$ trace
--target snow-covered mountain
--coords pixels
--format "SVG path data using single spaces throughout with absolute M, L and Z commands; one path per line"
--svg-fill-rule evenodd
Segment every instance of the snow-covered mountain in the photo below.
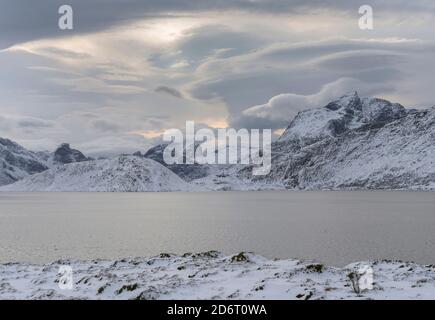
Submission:
M 190 181 L 208 176 L 210 173 L 210 165 L 201 165 L 197 163 L 187 165 L 183 164 L 176 164 L 168 165 L 164 162 L 163 157 L 163 153 L 168 144 L 161 144 L 156 146 L 149 149 L 143 156 L 143 157 L 151 159 L 160 163 L 165 166 L 186 181 L 190 182 Z M 186 155 L 184 151 L 184 157 L 184 162 Z M 195 145 L 195 150 L 199 146 Z
M 0 186 L 10 184 L 36 173 L 42 172 L 52 167 L 74 162 L 87 161 L 91 159 L 83 155 L 80 151 L 70 148 L 70 145 L 66 143 L 61 144 L 54 152 L 45 151 L 33 152 L 8 139 L 0 138 Z
M 302 111 L 294 118 L 280 138 L 272 144 L 272 171 L 266 176 L 251 177 L 252 167 L 240 165 L 210 168 L 197 178 L 191 179 L 192 183 L 214 190 L 253 190 L 276 189 L 318 190 L 329 189 L 414 189 L 435 190 L 435 107 L 424 110 L 407 109 L 399 104 L 376 98 L 360 98 L 356 92 L 346 95 L 320 108 Z M 162 145 L 153 149 L 153 158 L 160 158 L 163 151 Z M 169 168 L 178 174 L 179 168 Z
M 272 172 L 267 176 L 258 178 L 258 180 L 277 181 L 283 182 L 286 188 L 307 190 L 328 189 L 435 189 L 435 107 L 424 110 L 406 109 L 398 104 L 393 104 L 385 100 L 361 98 L 355 93 L 345 96 L 321 108 L 300 112 L 290 124 L 284 133 L 272 146 Z
M 31 152 L 6 139 L 0 139 L 0 184 L 7 184 L 52 167 L 48 171 L 34 175 L 1 190 L 44 191 L 164 191 L 186 190 L 259 190 L 282 189 L 311 190 L 370 189 L 404 189 L 435 190 L 435 107 L 423 110 L 407 109 L 399 104 L 376 98 L 360 98 L 357 93 L 350 93 L 320 108 L 302 111 L 292 121 L 280 138 L 272 144 L 272 170 L 267 176 L 252 176 L 252 167 L 248 165 L 166 165 L 163 161 L 163 151 L 166 145 L 159 145 L 147 151 L 144 155 L 139 152 L 131 156 L 122 156 L 112 159 L 91 160 L 67 144 L 63 144 L 53 153 L 37 153 Z
M 322 108 L 312 109 L 299 112 L 279 139 L 279 141 L 296 141 L 302 146 L 312 144 L 327 137 L 336 137 L 348 131 L 357 129 L 367 125 L 376 125 L 380 126 L 404 117 L 408 114 L 407 110 L 401 105 L 377 98 L 360 98 L 356 92 L 344 96 L 339 99 L 328 104 Z
M 164 162 L 163 157 L 163 153 L 168 144 L 160 144 L 148 150 L 143 156 L 147 158 L 155 160 L 175 173 L 184 180 L 205 189 L 210 190 L 219 191 L 240 190 L 247 191 L 266 190 L 285 189 L 282 183 L 272 183 L 268 181 L 261 182 L 252 180 L 252 178 L 238 173 L 248 166 L 240 164 L 199 164 L 195 162 L 194 164 L 173 164 L 169 165 Z M 200 147 L 201 143 L 197 143 L 195 147 L 195 151 Z M 240 162 L 241 153 L 238 150 L 238 162 Z M 227 147 L 227 155 L 229 152 L 229 147 Z M 185 162 L 185 151 L 183 161 Z
M 86 157 L 83 153 L 78 150 L 74 149 L 72 149 L 68 143 L 63 143 L 58 147 L 52 155 L 51 160 L 53 164 L 65 164 L 77 162 L 81 162 L 90 160 L 90 158 Z
M 134 156 L 120 156 L 112 159 L 94 160 L 72 163 L 54 167 L 46 171 L 28 177 L 13 184 L 1 187 L 0 191 L 88 191 L 111 192 L 130 192 L 153 191 L 183 191 L 200 190 L 200 188 L 191 186 L 175 174 L 155 161 Z
M 4 185 L 9 184 L 28 176 L 29 175 L 44 171 L 48 169 L 47 163 L 35 153 L 24 148 L 11 140 L 0 138 L 0 185 Z
M 48 167 L 51 167 L 70 163 L 87 161 L 92 159 L 85 156 L 83 153 L 76 149 L 72 149 L 68 143 L 62 143 L 54 152 L 44 151 L 36 152 L 37 156 L 45 161 Z

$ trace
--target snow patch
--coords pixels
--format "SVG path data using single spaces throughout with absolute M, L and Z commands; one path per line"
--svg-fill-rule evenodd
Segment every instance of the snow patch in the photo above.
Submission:
M 396 261 L 357 262 L 342 268 L 327 266 L 321 264 L 293 259 L 281 260 L 272 260 L 250 253 L 241 253 L 231 256 L 225 256 L 215 250 L 203 253 L 178 255 L 166 254 L 148 258 L 130 258 L 110 261 L 106 260 L 78 261 L 63 260 L 45 265 L 14 263 L 0 265 L 0 299 L 297 299 L 301 300 L 314 299 L 435 299 L 435 266 Z M 373 289 L 358 293 L 354 291 L 351 282 L 351 274 L 362 266 L 372 267 L 374 279 Z M 73 290 L 63 290 L 59 288 L 59 267 L 69 265 L 73 272 Z

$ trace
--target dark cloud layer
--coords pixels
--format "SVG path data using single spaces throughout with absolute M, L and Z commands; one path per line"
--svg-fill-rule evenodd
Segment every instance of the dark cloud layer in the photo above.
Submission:
M 248 12 L 282 14 L 286 13 L 310 11 L 319 11 L 327 9 L 348 12 L 355 12 L 362 4 L 360 0 L 332 1 L 334 0 L 262 0 L 255 1 L 247 0 L 165 0 L 71 0 L 67 3 L 73 7 L 75 16 L 75 23 L 74 34 L 101 30 L 137 19 L 151 18 L 181 14 L 187 14 L 191 12 L 229 11 L 239 10 Z M 0 30 L 2 30 L 0 37 L 0 48 L 4 48 L 17 43 L 46 37 L 65 36 L 65 31 L 58 30 L 57 23 L 59 16 L 57 9 L 66 2 L 62 0 L 46 0 L 42 1 L 28 0 L 0 0 Z M 409 1 L 405 0 L 396 0 L 393 5 L 391 0 L 373 0 L 363 3 L 375 6 L 377 11 L 402 11 L 411 13 L 418 12 L 435 12 L 435 3 L 430 0 Z
M 155 92 L 161 92 L 177 98 L 182 98 L 183 96 L 181 92 L 174 88 L 169 87 L 165 86 L 160 86 L 155 89 Z

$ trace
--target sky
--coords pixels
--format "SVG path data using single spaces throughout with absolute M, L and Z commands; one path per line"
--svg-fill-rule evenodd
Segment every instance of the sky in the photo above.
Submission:
M 435 105 L 433 83 L 435 68 L 435 2 L 431 0 L 320 1 L 284 0 L 126 0 L 70 0 L 66 3 L 62 1 L 0 0 L 0 136 L 11 139 L 32 150 L 51 150 L 64 141 L 90 155 L 107 155 L 146 149 L 158 142 L 163 131 L 170 128 L 184 128 L 186 120 L 194 120 L 200 127 L 270 128 L 278 135 L 298 112 L 308 108 L 319 107 L 347 92 L 358 91 L 361 96 L 375 96 L 398 102 L 407 107 L 422 108 Z M 58 7 L 67 3 L 73 8 L 73 30 L 60 30 L 58 26 Z M 360 30 L 358 23 L 361 16 L 357 10 L 363 5 L 371 5 L 374 15 L 374 30 Z

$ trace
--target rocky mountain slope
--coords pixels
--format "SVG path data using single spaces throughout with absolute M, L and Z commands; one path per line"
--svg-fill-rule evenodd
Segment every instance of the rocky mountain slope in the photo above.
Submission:
M 424 110 L 407 109 L 399 104 L 376 98 L 360 98 L 357 93 L 350 93 L 323 107 L 300 112 L 292 121 L 280 138 L 272 144 L 272 169 L 269 175 L 252 177 L 252 166 L 225 166 L 208 170 L 207 175 L 188 180 L 212 190 L 253 190 L 276 189 L 316 190 L 355 189 L 408 189 L 435 190 L 435 107 Z M 154 157 L 163 152 L 163 147 L 153 149 Z
M 9 184 L 28 176 L 29 175 L 44 171 L 48 169 L 47 163 L 35 153 L 24 148 L 11 140 L 0 138 L 0 185 L 4 185 Z
M 143 156 L 155 160 L 175 173 L 184 180 L 192 184 L 211 191 L 223 191 L 238 190 L 249 191 L 268 190 L 285 189 L 282 183 L 278 182 L 264 181 L 255 181 L 249 176 L 239 173 L 248 166 L 241 164 L 199 164 L 195 162 L 194 164 L 173 164 L 169 165 L 164 162 L 163 157 L 163 152 L 168 144 L 160 144 L 148 150 Z M 200 142 L 195 147 L 195 151 L 200 146 Z M 240 153 L 238 153 L 238 162 L 240 162 Z M 230 149 L 227 146 L 227 155 Z M 185 162 L 185 153 L 183 160 Z
M 44 151 L 37 152 L 36 155 L 44 161 L 49 168 L 54 166 L 77 162 L 81 162 L 85 161 L 92 160 L 92 158 L 86 157 L 83 153 L 76 149 L 72 149 L 68 143 L 62 143 L 54 152 Z
M 210 174 L 210 166 L 206 165 L 201 165 L 197 163 L 187 165 L 183 164 L 174 164 L 168 165 L 164 162 L 163 157 L 163 152 L 167 145 L 168 144 L 161 144 L 156 146 L 149 149 L 143 156 L 158 162 L 166 167 L 175 173 L 183 179 L 189 182 L 193 180 L 205 177 Z M 184 154 L 184 162 L 185 160 L 185 152 Z M 194 149 L 196 150 L 197 145 Z
M 81 162 L 91 160 L 78 150 L 74 149 L 72 149 L 68 143 L 63 143 L 58 147 L 52 155 L 51 158 L 51 162 L 54 164 L 65 164 L 77 162 Z
M 327 189 L 435 189 L 435 108 L 423 110 L 409 110 L 398 104 L 393 104 L 385 100 L 361 98 L 356 93 L 341 98 L 322 108 L 310 110 L 299 113 L 273 147 L 272 172 L 259 180 L 282 181 L 287 188 L 308 190 Z
M 140 158 L 135 156 L 120 156 L 112 159 L 93 160 L 73 163 L 57 166 L 41 173 L 30 176 L 13 184 L 1 187 L 0 191 L 88 191 L 111 192 L 130 192 L 153 191 L 184 191 L 199 190 L 199 187 L 193 187 L 169 170 L 153 160 Z
M 30 175 L 41 172 L 53 167 L 69 163 L 87 161 L 90 159 L 77 150 L 71 148 L 69 144 L 63 143 L 53 152 L 46 151 L 34 152 L 29 150 L 10 140 L 6 139 L 0 138 L 0 186 L 13 183 Z

